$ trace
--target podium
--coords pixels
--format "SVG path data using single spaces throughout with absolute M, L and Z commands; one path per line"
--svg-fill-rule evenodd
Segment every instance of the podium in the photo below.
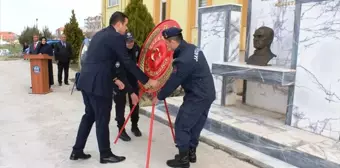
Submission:
M 49 84 L 48 67 L 48 60 L 50 60 L 53 58 L 52 57 L 46 54 L 39 54 L 35 55 L 25 55 L 24 58 L 30 60 L 31 81 L 32 90 L 32 94 L 46 94 L 50 92 Z

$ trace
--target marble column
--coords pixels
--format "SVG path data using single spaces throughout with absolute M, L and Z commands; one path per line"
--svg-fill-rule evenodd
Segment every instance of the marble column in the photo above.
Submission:
M 241 6 L 235 5 L 228 5 L 215 6 L 209 7 L 199 8 L 198 21 L 198 45 L 204 53 L 211 69 L 212 63 L 219 62 L 238 62 L 239 60 L 240 33 L 241 17 Z M 233 104 L 236 100 L 236 91 L 234 83 L 234 79 L 230 78 L 225 78 L 221 76 L 214 75 L 214 80 L 216 91 L 216 100 L 214 104 L 224 105 L 225 104 Z
M 297 43 L 294 46 L 297 56 L 296 83 L 294 94 L 292 122 L 291 125 L 296 127 L 339 140 L 340 136 L 340 59 L 339 55 L 340 49 L 340 0 L 296 0 L 295 35 Z

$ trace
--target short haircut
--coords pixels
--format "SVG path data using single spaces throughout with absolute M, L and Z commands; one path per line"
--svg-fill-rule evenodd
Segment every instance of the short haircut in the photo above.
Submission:
M 47 42 L 47 38 L 43 36 L 43 37 L 40 38 L 40 40 L 41 42 L 44 38 Z
M 122 12 L 117 11 L 113 13 L 110 18 L 109 23 L 110 25 L 114 25 L 118 22 L 122 22 L 123 23 L 125 22 L 125 18 L 128 19 L 127 15 L 126 15 Z
M 34 32 L 33 37 L 36 36 L 40 37 L 39 36 L 39 34 L 35 33 Z
M 167 38 L 167 40 L 173 40 L 179 43 L 183 40 L 183 36 L 181 32 L 179 35 Z

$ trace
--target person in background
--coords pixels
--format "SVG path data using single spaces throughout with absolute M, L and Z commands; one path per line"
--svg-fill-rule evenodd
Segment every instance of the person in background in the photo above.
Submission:
M 68 80 L 69 73 L 69 69 L 70 59 L 72 55 L 72 48 L 70 43 L 66 42 L 66 36 L 63 34 L 60 39 L 61 41 L 56 44 L 54 52 L 55 52 L 55 60 L 57 61 L 58 67 L 58 78 L 59 86 L 63 85 L 62 84 L 62 74 L 64 70 L 64 83 L 65 85 L 69 85 Z
M 126 96 L 127 92 L 130 95 L 134 93 L 134 94 L 139 95 L 138 84 L 136 77 L 125 69 L 126 68 L 122 68 L 120 69 L 125 72 L 121 73 L 122 72 L 116 72 L 126 75 L 122 78 L 126 78 L 127 80 L 125 85 L 126 85 L 125 89 L 121 91 L 117 91 L 117 93 L 114 97 L 115 104 L 116 118 L 118 129 L 120 130 L 124 124 L 125 120 L 125 116 Z M 133 34 L 129 32 L 125 34 L 126 40 L 126 45 L 128 53 L 128 58 L 129 56 L 136 65 L 137 63 L 140 50 L 140 48 L 134 41 Z M 143 136 L 142 135 L 142 134 L 138 127 L 139 113 L 139 104 L 137 104 L 131 116 L 131 124 L 132 122 L 131 132 L 137 137 Z M 120 136 L 120 138 L 124 141 L 130 141 L 131 139 L 129 135 L 127 134 L 125 130 L 124 130 Z M 131 96 L 129 96 L 129 100 L 130 110 L 132 110 L 133 106 Z M 120 66 L 124 67 L 118 62 L 117 61 L 116 66 L 119 70 L 119 66 Z
M 40 54 L 46 54 L 52 57 L 53 57 L 53 51 L 52 47 L 48 44 L 47 43 L 47 39 L 44 37 L 42 37 L 40 41 L 41 41 L 38 52 Z M 54 86 L 53 70 L 52 60 L 50 58 L 48 61 L 48 71 L 49 79 L 49 83 L 50 89 L 53 84 Z
M 39 40 L 39 35 L 35 34 L 33 36 L 33 43 L 30 45 L 29 50 L 29 54 L 38 54 L 39 46 L 40 46 L 39 43 L 40 43 Z
M 27 48 L 28 50 L 29 46 L 26 41 L 25 43 L 24 41 L 23 48 L 22 52 L 25 54 L 27 53 Z

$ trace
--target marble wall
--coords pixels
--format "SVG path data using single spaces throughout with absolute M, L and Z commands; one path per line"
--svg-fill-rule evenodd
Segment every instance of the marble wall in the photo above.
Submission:
M 324 1 L 320 0 L 316 1 L 308 0 L 297 0 L 296 4 L 297 16 L 296 25 L 297 39 L 299 43 L 296 46 L 297 53 L 296 84 L 294 94 L 292 121 L 292 126 L 300 128 L 339 140 L 340 132 L 340 59 L 339 55 L 340 37 L 340 0 L 328 0 Z
M 268 63 L 274 66 L 284 67 L 287 68 L 291 68 L 292 62 L 292 45 L 293 41 L 294 19 L 295 6 L 294 5 L 294 0 L 254 0 L 249 0 L 248 24 L 247 39 L 247 48 L 246 57 L 249 57 L 254 51 L 253 42 L 253 35 L 256 29 L 262 26 L 266 26 L 272 28 L 275 34 L 274 40 L 271 47 L 272 52 L 278 56 L 274 58 Z M 247 81 L 245 97 L 246 95 L 246 103 L 250 105 L 281 113 L 286 113 L 287 109 L 288 95 L 288 87 L 281 87 L 277 85 L 269 85 L 251 81 Z
M 204 53 L 207 59 L 210 69 L 213 62 L 234 62 L 239 60 L 239 50 L 241 15 L 241 7 L 237 5 L 224 5 L 220 6 L 216 6 L 200 8 L 199 7 L 198 29 L 198 45 Z M 233 83 L 233 80 L 214 75 L 214 80 L 216 91 L 216 97 L 215 104 L 223 104 L 222 95 L 226 93 L 227 88 L 233 87 L 227 83 Z

